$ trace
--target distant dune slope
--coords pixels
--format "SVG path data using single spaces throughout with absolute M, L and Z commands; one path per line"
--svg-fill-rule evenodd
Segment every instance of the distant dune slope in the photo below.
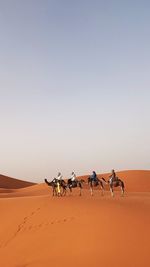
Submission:
M 7 177 L 9 176 L 1 175 L 0 173 L 0 188 L 9 189 L 17 189 L 27 187 L 34 185 L 36 184 L 34 183 L 25 181 L 13 178 Z

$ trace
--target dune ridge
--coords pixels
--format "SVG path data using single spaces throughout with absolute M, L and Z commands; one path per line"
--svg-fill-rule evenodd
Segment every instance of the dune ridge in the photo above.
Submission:
M 35 185 L 35 183 L 31 182 L 29 182 L 21 180 L 14 178 L 13 178 L 0 174 L 0 188 L 11 189 L 15 189 L 27 187 L 33 185 Z

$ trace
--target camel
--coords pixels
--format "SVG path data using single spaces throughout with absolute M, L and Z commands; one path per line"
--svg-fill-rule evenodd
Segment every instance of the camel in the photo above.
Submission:
M 70 180 L 72 179 L 68 179 L 67 186 L 69 188 L 70 192 L 72 192 L 72 188 L 74 188 L 79 187 L 80 191 L 79 195 L 81 196 L 82 192 L 81 194 L 83 186 L 82 185 L 85 181 L 83 179 L 79 180 L 77 179 L 73 181 Z
M 49 183 L 47 179 L 44 179 L 44 180 L 47 185 L 52 187 L 53 191 L 53 196 L 61 196 L 66 195 L 67 184 L 66 183 L 64 180 L 60 180 L 58 183 L 57 179 L 54 179 L 50 182 Z M 60 190 L 58 190 L 58 187 L 59 185 L 61 189 L 62 187 L 62 194 Z
M 102 196 L 104 193 L 104 186 L 102 180 L 98 178 L 95 179 L 97 180 L 94 180 L 90 177 L 88 177 L 88 184 L 90 187 L 91 196 L 93 196 L 93 187 L 101 186 L 100 187 L 102 191 Z
M 124 187 L 125 189 L 124 182 L 122 180 L 117 177 L 116 176 L 115 180 L 111 179 L 108 181 L 106 181 L 103 177 L 102 180 L 107 184 L 109 184 L 110 190 L 112 197 L 114 197 L 114 187 L 120 187 L 121 189 L 121 194 L 123 197 L 124 193 Z

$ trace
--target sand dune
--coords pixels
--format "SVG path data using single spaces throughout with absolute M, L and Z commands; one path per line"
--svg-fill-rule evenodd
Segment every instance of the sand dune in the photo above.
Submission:
M 47 195 L 51 195 L 51 190 L 47 185 L 46 187 L 44 183 L 42 184 L 36 185 L 24 188 L 16 189 L 0 189 L 0 198 L 10 198 L 19 197 L 23 197 L 32 196 L 30 197 L 36 196 Z
M 0 196 L 5 194 L 5 198 L 0 198 L 1 223 L 0 232 L 0 266 L 5 267 L 47 267 L 51 266 L 56 267 L 82 266 L 91 267 L 108 267 L 112 266 L 133 267 L 150 267 L 149 249 L 150 237 L 149 225 L 150 223 L 150 190 L 141 186 L 132 191 L 132 185 L 135 189 L 132 179 L 141 183 L 141 177 L 143 182 L 149 186 L 150 182 L 148 172 L 138 171 L 120 172 L 119 176 L 125 177 L 125 182 L 128 189 L 124 197 L 120 197 L 120 193 L 116 191 L 114 199 L 110 196 L 110 192 L 106 191 L 103 198 L 98 190 L 96 189 L 92 198 L 88 189 L 84 189 L 82 197 L 79 197 L 79 190 L 74 190 L 72 196 L 68 193 L 66 197 L 52 197 L 51 190 L 46 184 L 34 185 L 30 187 L 19 189 L 1 189 Z
M 36 184 L 34 183 L 33 183 L 17 179 L 13 178 L 3 175 L 0 174 L 0 188 L 14 189 L 27 187 Z

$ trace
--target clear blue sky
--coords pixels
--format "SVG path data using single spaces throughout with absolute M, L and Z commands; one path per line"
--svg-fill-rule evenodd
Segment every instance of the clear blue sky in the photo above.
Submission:
M 9 0 L 0 0 L 0 7 L 0 149 L 1 153 L 0 162 L 0 173 L 18 178 L 41 182 L 44 177 L 53 178 L 60 170 L 64 176 L 69 176 L 71 171 L 75 171 L 77 175 L 89 173 L 94 170 L 99 173 L 109 171 L 113 168 L 117 170 L 128 169 L 150 169 L 150 125 L 149 121 L 150 109 L 150 2 L 145 0 L 141 1 L 89 0 Z

